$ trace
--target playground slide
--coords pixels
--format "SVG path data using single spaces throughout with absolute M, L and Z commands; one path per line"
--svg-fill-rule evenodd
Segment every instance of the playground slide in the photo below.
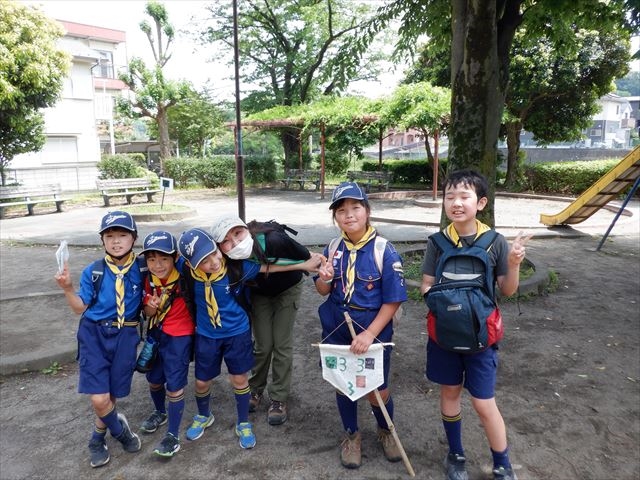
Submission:
M 621 191 L 633 184 L 640 175 L 640 145 L 630 152 L 614 167 L 586 190 L 575 200 L 559 213 L 554 215 L 540 214 L 540 222 L 548 226 L 567 224 L 576 224 L 584 221 L 609 202 L 618 198 Z

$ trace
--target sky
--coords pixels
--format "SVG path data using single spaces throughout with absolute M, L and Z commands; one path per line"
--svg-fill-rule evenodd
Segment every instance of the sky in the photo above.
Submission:
M 162 2 L 167 10 L 170 21 L 177 33 L 172 46 L 173 55 L 167 64 L 165 70 L 169 78 L 176 80 L 183 78 L 190 81 L 197 88 L 203 87 L 210 80 L 210 90 L 220 100 L 233 100 L 235 85 L 233 78 L 233 67 L 218 63 L 209 63 L 205 51 L 180 31 L 189 29 L 191 19 L 205 13 L 204 6 L 213 2 L 199 0 L 166 0 Z M 113 0 L 109 1 L 97 0 L 72 1 L 68 0 L 19 0 L 24 4 L 38 5 L 44 13 L 53 18 L 125 31 L 127 36 L 127 57 L 138 56 L 150 63 L 153 59 L 146 35 L 141 32 L 138 25 L 142 20 L 149 19 L 145 13 L 146 0 Z M 360 93 L 375 96 L 387 94 L 398 84 L 402 70 L 397 73 L 387 72 L 381 77 L 379 82 L 370 82 L 354 86 Z M 381 0 L 369 0 L 375 3 Z

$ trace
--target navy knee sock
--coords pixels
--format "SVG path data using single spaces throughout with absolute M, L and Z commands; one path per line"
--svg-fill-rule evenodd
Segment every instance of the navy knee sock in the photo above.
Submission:
M 372 411 L 376 419 L 378 426 L 383 429 L 389 430 L 389 425 L 388 425 L 380 406 L 371 405 Z M 394 412 L 394 405 L 393 400 L 391 395 L 388 396 L 385 406 L 391 420 L 393 420 Z
M 504 467 L 506 469 L 511 467 L 509 457 L 508 446 L 504 451 L 500 452 L 495 452 L 492 448 L 491 451 L 493 459 L 494 468 Z
M 465 456 L 462 444 L 461 431 L 461 412 L 458 415 L 451 417 L 442 414 L 442 420 L 449 447 L 449 453 L 457 454 Z
M 249 404 L 251 396 L 251 388 L 247 385 L 246 387 L 239 389 L 234 389 L 234 393 L 236 402 L 237 414 L 238 418 L 237 422 L 238 424 L 243 423 L 248 421 L 249 411 Z
M 117 416 L 117 411 L 115 405 L 114 405 L 111 411 L 102 417 L 100 418 L 110 431 L 112 436 L 117 437 L 122 434 L 123 430 L 123 426 Z
M 336 399 L 337 405 L 342 421 L 344 429 L 349 433 L 352 434 L 358 431 L 357 412 L 357 402 L 353 402 L 346 396 L 340 393 L 336 392 Z
M 165 387 L 162 385 L 155 389 L 150 386 L 150 395 L 154 405 L 155 410 L 162 413 L 166 413 L 165 399 L 166 393 Z
M 207 391 L 200 393 L 196 392 L 195 395 L 198 412 L 198 414 L 206 417 L 210 416 L 210 402 L 211 390 L 210 387 Z
M 176 397 L 167 396 L 168 402 L 168 432 L 172 434 L 177 438 L 179 438 L 179 429 L 181 421 L 183 414 L 185 402 L 184 397 L 184 393 Z

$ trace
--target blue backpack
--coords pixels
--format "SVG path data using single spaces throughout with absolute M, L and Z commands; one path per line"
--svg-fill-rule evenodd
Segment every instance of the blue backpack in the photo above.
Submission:
M 436 267 L 436 283 L 425 293 L 425 301 L 429 309 L 427 317 L 427 328 L 429 337 L 444 349 L 461 353 L 475 353 L 483 350 L 500 341 L 504 333 L 502 317 L 495 299 L 495 280 L 488 253 L 497 237 L 497 232 L 490 230 L 480 235 L 471 246 L 456 247 L 441 231 L 431 236 L 440 253 Z

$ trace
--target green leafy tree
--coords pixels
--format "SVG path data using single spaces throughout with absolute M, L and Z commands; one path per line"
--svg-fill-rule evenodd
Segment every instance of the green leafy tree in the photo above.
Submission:
M 153 27 L 145 20 L 140 23 L 140 28 L 146 35 L 153 53 L 155 63 L 152 68 L 148 68 L 142 59 L 135 57 L 130 61 L 127 71 L 119 75 L 133 93 L 133 99 L 122 98 L 118 99 L 118 108 L 124 115 L 135 118 L 146 117 L 154 120 L 157 126 L 158 140 L 160 147 L 160 170 L 164 172 L 164 159 L 171 156 L 168 115 L 170 109 L 188 95 L 189 89 L 188 83 L 183 81 L 178 82 L 165 79 L 163 68 L 171 57 L 170 48 L 175 34 L 173 26 L 169 22 L 168 14 L 164 6 L 157 2 L 152 1 L 146 4 L 145 12 L 153 21 Z
M 3 186 L 7 183 L 5 169 L 16 155 L 40 150 L 45 143 L 43 114 L 40 109 L 53 106 L 58 100 L 63 88 L 63 82 L 70 69 L 70 57 L 56 46 L 57 40 L 64 35 L 64 31 L 58 23 L 48 18 L 38 9 L 15 2 L 4 0 L 0 2 L 0 174 Z
M 257 86 L 243 101 L 243 106 L 253 112 L 280 105 L 290 106 L 308 103 L 320 96 L 344 91 L 351 81 L 375 76 L 376 60 L 381 56 L 378 52 L 355 49 L 356 41 L 371 15 L 370 7 L 351 0 L 246 0 L 238 3 L 239 43 L 239 56 L 241 61 L 242 83 Z M 214 44 L 220 57 L 232 58 L 233 39 L 231 2 L 218 2 L 208 8 L 210 13 L 209 25 L 201 36 L 202 41 Z M 279 131 L 285 154 L 285 166 L 294 167 L 297 163 L 300 138 L 297 130 L 284 128 Z
M 186 96 L 168 111 L 169 138 L 176 140 L 182 153 L 192 156 L 198 156 L 203 157 L 213 138 L 221 133 L 225 119 L 225 112 L 210 100 L 207 95 L 189 88 Z M 158 137 L 157 124 L 152 124 L 150 134 Z

